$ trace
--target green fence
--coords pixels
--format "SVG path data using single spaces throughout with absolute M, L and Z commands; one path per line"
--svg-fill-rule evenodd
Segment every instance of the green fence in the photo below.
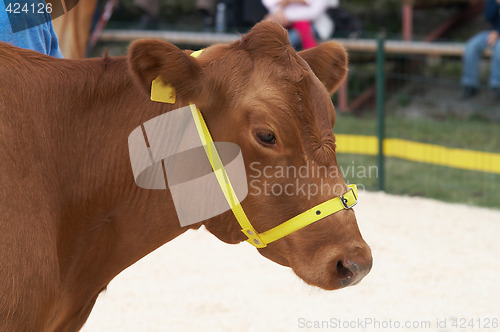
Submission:
M 424 196 L 444 200 L 500 208 L 500 117 L 500 103 L 485 87 L 477 98 L 465 101 L 460 99 L 461 56 L 446 50 L 427 52 L 409 47 L 406 54 L 403 47 L 395 52 L 383 52 L 389 48 L 380 37 L 375 50 L 350 50 L 350 72 L 348 82 L 349 105 L 354 105 L 358 108 L 349 112 L 340 112 L 334 130 L 337 136 L 338 158 L 348 182 L 355 182 L 370 190 L 382 190 L 396 194 Z M 485 58 L 483 80 L 487 80 L 489 59 Z M 375 167 L 377 172 L 369 171 Z

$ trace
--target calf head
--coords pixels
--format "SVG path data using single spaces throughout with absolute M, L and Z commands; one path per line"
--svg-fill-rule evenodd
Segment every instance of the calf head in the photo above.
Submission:
M 332 129 L 335 122 L 335 112 L 330 96 L 347 75 L 347 55 L 341 46 L 333 42 L 325 43 L 315 48 L 296 53 L 289 43 L 286 31 L 277 24 L 266 22 L 258 24 L 239 41 L 226 45 L 215 45 L 206 49 L 198 58 L 189 57 L 189 51 L 182 51 L 169 43 L 150 40 L 137 41 L 131 47 L 129 53 L 130 67 L 138 85 L 149 95 L 152 81 L 158 77 L 175 87 L 180 107 L 192 102 L 201 109 L 215 141 L 234 142 L 241 148 L 246 168 L 249 193 L 242 205 L 250 221 L 258 232 L 263 232 L 316 205 L 347 192 L 347 187 L 338 169 L 335 151 L 335 140 Z M 282 265 L 290 266 L 306 283 L 330 290 L 358 283 L 369 271 L 372 264 L 371 250 L 361 236 L 353 209 L 344 209 L 278 240 L 259 250 L 262 255 Z M 220 239 L 228 243 L 237 243 L 246 239 L 232 213 L 227 212 L 204 222 L 207 229 Z

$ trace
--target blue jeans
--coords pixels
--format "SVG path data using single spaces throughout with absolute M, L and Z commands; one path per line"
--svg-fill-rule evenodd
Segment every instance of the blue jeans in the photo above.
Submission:
M 289 29 L 288 31 L 289 39 L 291 44 L 294 48 L 296 50 L 300 50 L 301 46 L 301 41 L 299 33 L 294 29 Z
M 289 39 L 291 44 L 294 48 L 297 51 L 301 50 L 302 46 L 301 38 L 297 30 L 296 30 L 292 28 L 288 30 Z M 318 40 L 319 38 L 319 36 L 315 28 L 313 26 L 313 31 L 316 39 Z
M 479 88 L 480 83 L 480 63 L 482 56 L 484 50 L 488 47 L 487 42 L 487 37 L 490 31 L 482 31 L 477 34 L 467 41 L 463 61 L 463 73 L 461 82 L 462 86 L 473 87 Z M 489 82 L 489 88 L 500 88 L 500 39 L 492 47 L 491 68 Z

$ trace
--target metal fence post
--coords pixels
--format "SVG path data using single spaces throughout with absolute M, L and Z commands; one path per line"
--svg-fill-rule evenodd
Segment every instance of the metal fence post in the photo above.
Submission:
M 378 122 L 378 166 L 379 170 L 378 189 L 382 191 L 385 189 L 385 178 L 384 155 L 383 145 L 385 134 L 385 111 L 384 107 L 385 101 L 385 75 L 384 71 L 385 65 L 385 52 L 384 47 L 385 37 L 385 33 L 380 33 L 377 39 L 377 55 L 376 60 L 377 64 L 376 83 L 376 102 Z

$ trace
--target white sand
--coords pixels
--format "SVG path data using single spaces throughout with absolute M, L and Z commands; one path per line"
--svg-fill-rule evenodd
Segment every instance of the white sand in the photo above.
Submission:
M 373 250 L 374 266 L 371 272 L 359 285 L 337 291 L 327 292 L 306 285 L 288 269 L 275 264 L 260 256 L 255 249 L 246 243 L 234 246 L 223 244 L 205 230 L 189 232 L 162 247 L 125 271 L 110 283 L 107 292 L 101 294 L 83 331 L 296 331 L 313 330 L 364 331 L 408 330 L 419 331 L 494 331 L 491 318 L 500 319 L 500 211 L 439 202 L 426 199 L 391 196 L 386 194 L 364 192 L 355 208 L 361 232 Z M 452 325 L 455 318 L 475 319 L 473 325 L 458 329 Z M 314 329 L 314 322 L 326 324 L 323 329 Z M 412 329 L 403 328 L 407 322 L 420 327 Z M 349 323 L 350 327 L 342 326 L 342 322 Z

